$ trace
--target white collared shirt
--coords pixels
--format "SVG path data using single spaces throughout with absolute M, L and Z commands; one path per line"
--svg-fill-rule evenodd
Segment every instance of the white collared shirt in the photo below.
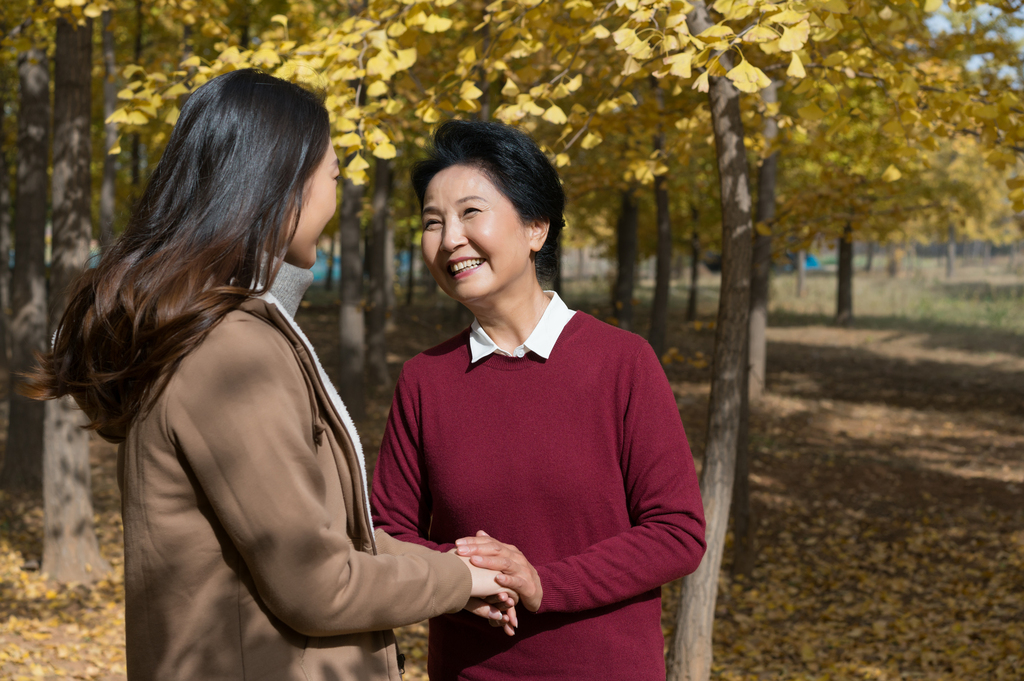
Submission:
M 524 357 L 527 352 L 532 352 L 547 360 L 555 344 L 564 328 L 576 312 L 569 309 L 555 291 L 544 291 L 551 296 L 550 301 L 541 318 L 532 332 L 525 342 L 510 353 L 497 346 L 476 319 L 472 323 L 469 341 L 472 362 L 474 363 L 494 353 L 508 357 Z

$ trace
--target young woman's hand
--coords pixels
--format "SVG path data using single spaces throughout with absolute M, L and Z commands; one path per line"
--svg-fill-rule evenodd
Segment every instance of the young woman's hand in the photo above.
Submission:
M 456 541 L 456 553 L 461 557 L 469 557 L 471 565 L 501 572 L 495 579 L 499 586 L 516 591 L 524 606 L 534 613 L 539 609 L 543 595 L 543 589 L 537 572 L 523 554 L 514 546 L 505 544 L 494 539 L 481 530 L 473 537 L 462 538 Z
M 486 600 L 478 598 L 471 598 L 464 609 L 487 620 L 491 627 L 502 627 L 507 635 L 513 636 L 518 625 L 515 608 L 511 597 L 503 592 L 490 599 L 505 597 L 495 605 Z

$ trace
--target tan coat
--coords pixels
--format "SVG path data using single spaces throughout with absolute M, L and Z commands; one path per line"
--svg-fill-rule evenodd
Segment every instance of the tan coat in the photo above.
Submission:
M 371 533 L 356 452 L 304 342 L 276 307 L 256 298 L 225 317 L 181 364 L 151 411 L 132 424 L 118 454 L 125 539 L 126 633 L 129 680 L 284 680 L 399 679 L 394 635 L 389 629 L 462 609 L 470 596 L 471 574 L 458 558 Z

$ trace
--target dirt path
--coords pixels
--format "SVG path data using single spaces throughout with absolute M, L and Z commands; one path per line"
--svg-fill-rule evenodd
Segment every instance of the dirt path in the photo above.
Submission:
M 1024 352 L 1019 337 L 960 330 L 837 329 L 790 318 L 769 331 L 769 394 L 752 416 L 754 510 L 759 524 L 759 562 L 749 585 L 722 578 L 715 635 L 715 679 L 1020 679 L 1024 673 Z M 118 574 L 96 589 L 56 589 L 20 566 L 39 557 L 41 508 L 29 501 L 5 499 L 0 514 L 0 678 L 123 678 L 123 597 Z M 679 359 L 666 366 L 696 457 L 703 445 L 713 329 L 676 326 L 670 336 L 678 341 Z M 389 340 L 394 379 L 403 360 L 449 336 L 458 328 L 451 312 L 428 305 L 398 310 Z M 120 529 L 111 449 L 97 445 L 93 470 L 104 551 L 120 566 Z M 299 318 L 331 372 L 335 353 L 336 308 L 310 306 L 302 310 Z M 389 403 L 387 390 L 371 398 L 368 417 L 360 429 L 367 451 L 377 451 Z M 399 632 L 409 660 L 407 679 L 424 678 L 425 624 Z M 665 589 L 665 628 L 671 629 L 678 585 Z

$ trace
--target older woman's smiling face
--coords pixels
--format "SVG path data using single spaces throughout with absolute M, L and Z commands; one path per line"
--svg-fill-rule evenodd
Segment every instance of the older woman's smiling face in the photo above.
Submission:
M 470 306 L 496 303 L 501 297 L 524 292 L 537 285 L 533 256 L 543 246 L 548 230 L 548 221 L 522 222 L 514 206 L 498 189 L 483 170 L 476 167 L 459 165 L 450 167 L 436 174 L 429 183 L 424 196 L 422 250 L 424 259 L 433 277 L 448 295 Z

